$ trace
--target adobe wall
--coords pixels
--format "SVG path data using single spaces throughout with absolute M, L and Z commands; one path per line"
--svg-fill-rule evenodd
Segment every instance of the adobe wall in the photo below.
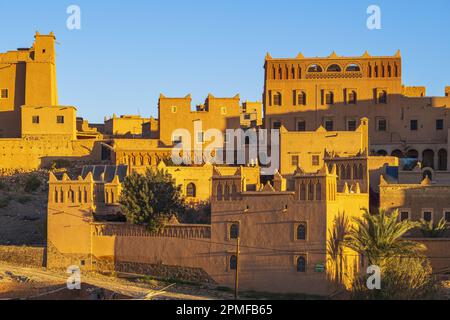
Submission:
M 432 265 L 434 274 L 441 274 L 448 273 L 450 269 L 450 238 L 429 239 L 419 238 L 414 239 L 407 239 L 417 241 L 423 244 L 427 247 L 426 256 L 429 258 Z
M 9 139 L 0 139 L 0 168 L 5 169 L 11 169 L 34 170 L 49 165 L 55 160 L 63 159 L 75 161 L 88 161 L 99 160 L 99 156 L 95 151 L 94 144 L 95 140 L 83 140 L 73 141 L 52 136 L 35 140 Z

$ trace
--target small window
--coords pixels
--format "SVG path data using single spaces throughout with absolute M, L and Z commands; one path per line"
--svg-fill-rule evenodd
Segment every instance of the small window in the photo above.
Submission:
M 447 223 L 450 223 L 450 211 L 445 211 L 444 214 L 444 218 Z
M 307 236 L 307 228 L 305 224 L 300 224 L 297 228 L 297 240 L 306 240 Z
M 326 120 L 325 123 L 325 129 L 328 131 L 333 131 L 334 129 L 334 124 L 333 120 Z
M 291 157 L 291 165 L 295 167 L 298 167 L 299 165 L 299 156 L 297 155 L 295 155 Z
M 320 164 L 320 157 L 317 155 L 313 155 L 312 158 L 312 165 L 315 166 L 319 166 Z
M 436 121 L 436 130 L 443 130 L 444 128 L 444 121 L 443 119 L 439 119 L 437 120 Z
M 276 92 L 273 98 L 274 104 L 276 106 L 281 106 L 282 104 L 282 97 L 281 93 L 277 92 Z
M 186 192 L 186 196 L 190 198 L 195 198 L 196 196 L 196 187 L 194 183 L 190 183 L 187 185 Z
M 230 258 L 229 265 L 230 270 L 237 270 L 237 257 L 234 255 L 233 254 Z
M 64 124 L 64 116 L 57 116 L 57 124 Z
M 303 256 L 297 258 L 297 272 L 304 273 L 306 272 L 306 258 Z
M 231 225 L 230 230 L 230 239 L 238 239 L 239 235 L 239 225 L 236 223 L 235 223 Z
M 177 106 L 172 106 L 171 109 L 172 114 L 173 113 L 177 113 Z
M 244 117 L 245 120 L 251 120 L 251 115 L 249 114 L 245 114 Z
M 297 104 L 300 105 L 306 105 L 307 103 L 307 97 L 305 92 L 301 91 L 297 93 Z
M 1 89 L 0 94 L 0 98 L 3 99 L 7 99 L 9 95 L 9 93 L 8 89 Z
M 281 127 L 281 122 L 274 122 L 273 125 L 273 129 L 275 130 L 279 130 Z
M 35 124 L 39 124 L 40 122 L 40 117 L 38 116 L 33 116 L 32 119 L 32 123 Z
M 402 211 L 400 215 L 400 219 L 402 222 L 405 221 L 409 220 L 409 212 L 407 211 Z
M 433 220 L 432 217 L 432 212 L 430 211 L 424 211 L 423 214 L 423 220 L 427 222 L 431 222 Z
M 352 90 L 351 90 L 348 95 L 348 104 L 356 104 L 357 102 L 357 95 L 356 91 Z
M 387 121 L 384 119 L 379 119 L 378 122 L 378 126 L 377 124 L 378 131 L 383 132 L 387 131 Z
M 325 100 L 327 105 L 333 105 L 334 103 L 334 93 L 332 92 L 327 92 L 325 96 Z
M 418 129 L 418 120 L 411 120 L 410 123 L 410 130 L 413 131 L 417 131 Z
M 387 104 L 387 91 L 383 90 L 379 92 L 378 97 L 378 103 L 381 104 Z
M 221 109 L 221 113 L 222 115 L 226 115 L 227 113 L 227 108 L 226 107 L 222 107 Z
M 356 131 L 357 125 L 357 124 L 356 120 L 349 120 L 348 123 L 347 128 L 348 126 L 348 131 Z
M 306 130 L 306 122 L 304 121 L 301 121 L 297 122 L 297 131 L 301 132 L 305 132 Z

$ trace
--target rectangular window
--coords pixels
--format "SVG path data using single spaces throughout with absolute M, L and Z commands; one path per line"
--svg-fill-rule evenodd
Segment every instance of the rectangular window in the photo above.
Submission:
M 177 106 L 172 106 L 171 109 L 172 114 L 173 113 L 177 113 Z
M 291 157 L 291 165 L 297 167 L 299 166 L 299 156 L 297 155 L 295 155 Z
M 245 114 L 244 117 L 245 120 L 250 120 L 251 119 L 251 115 L 249 114 Z
M 320 164 L 320 159 L 318 155 L 313 155 L 312 158 L 312 165 L 315 166 L 319 166 Z
M 0 96 L 1 99 L 7 99 L 9 95 L 8 89 L 1 89 Z
M 334 124 L 332 120 L 326 120 L 325 123 L 325 129 L 328 131 L 333 131 L 334 129 Z
M 349 120 L 348 123 L 348 131 L 356 131 L 357 124 L 356 120 Z
M 409 220 L 409 212 L 407 211 L 402 211 L 400 215 L 400 220 L 403 221 Z
M 445 213 L 444 211 L 444 218 L 447 223 L 450 223 L 450 211 L 446 211 Z
M 387 121 L 384 119 L 379 119 L 378 122 L 378 131 L 383 132 L 387 131 Z
M 410 130 L 413 131 L 417 131 L 418 129 L 418 120 L 411 120 L 410 123 Z
M 436 121 L 436 130 L 443 130 L 444 128 L 444 121 L 443 119 L 439 119 L 437 120 Z
M 275 130 L 279 130 L 281 127 L 281 122 L 274 122 L 273 125 L 273 129 Z
M 64 124 L 64 116 L 57 116 L 57 124 Z
M 40 117 L 38 116 L 33 116 L 32 119 L 32 123 L 35 124 L 39 124 L 40 122 Z
M 299 121 L 297 124 L 297 131 L 301 132 L 305 132 L 306 130 L 306 122 L 304 121 Z
M 430 211 L 424 211 L 423 214 L 423 220 L 427 222 L 431 222 L 433 220 L 432 217 L 432 212 Z

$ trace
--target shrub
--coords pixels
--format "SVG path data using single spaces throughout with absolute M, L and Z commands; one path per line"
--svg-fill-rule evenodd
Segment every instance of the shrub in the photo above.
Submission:
M 19 202 L 21 204 L 25 204 L 31 201 L 32 199 L 31 197 L 24 195 L 25 196 L 20 196 L 17 198 L 17 202 Z
M 7 208 L 9 206 L 10 200 L 9 198 L 0 198 L 0 209 Z
M 26 180 L 25 182 L 24 191 L 28 193 L 34 192 L 39 189 L 39 188 L 42 184 L 41 180 L 35 175 L 30 175 Z
M 155 172 L 149 169 L 145 175 L 134 173 L 124 179 L 122 194 L 119 201 L 126 216 L 128 222 L 138 225 L 144 226 L 151 232 L 157 232 L 163 227 L 172 216 L 177 216 L 183 209 L 183 203 L 180 188 L 175 186 L 175 183 L 171 176 L 166 172 L 158 170 Z
M 438 224 L 435 224 L 431 221 L 427 222 L 423 220 L 422 220 L 420 228 L 422 233 L 424 237 L 431 238 L 438 238 L 442 237 L 446 230 L 448 229 L 447 224 L 445 218 L 442 218 Z

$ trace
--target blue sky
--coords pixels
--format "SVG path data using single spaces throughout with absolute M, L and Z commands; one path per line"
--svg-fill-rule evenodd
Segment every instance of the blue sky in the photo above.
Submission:
M 79 115 L 93 122 L 102 122 L 105 115 L 126 114 L 157 115 L 157 101 L 160 92 L 170 96 L 183 96 L 192 92 L 194 104 L 202 102 L 209 92 L 217 96 L 233 96 L 239 92 L 243 100 L 260 100 L 263 89 L 263 65 L 266 52 L 270 52 L 273 57 L 292 57 L 301 51 L 306 56 L 327 56 L 334 50 L 340 55 L 360 55 L 367 49 L 372 55 L 393 55 L 398 48 L 402 51 L 404 84 L 409 85 L 426 85 L 429 95 L 443 95 L 445 85 L 450 85 L 450 64 L 449 60 L 450 0 L 409 1 L 403 0 L 345 0 L 341 1 L 319 0 L 268 1 L 244 0 L 141 1 L 137 0 L 118 1 L 52 0 L 29 1 L 19 0 L 0 0 L 0 52 L 32 45 L 35 30 L 45 34 L 53 30 L 57 37 L 57 65 L 60 104 L 77 106 Z M 66 28 L 66 8 L 72 4 L 80 5 L 82 13 L 82 30 L 71 31 Z M 366 27 L 367 7 L 372 4 L 380 5 L 382 12 L 382 30 L 369 31 Z

